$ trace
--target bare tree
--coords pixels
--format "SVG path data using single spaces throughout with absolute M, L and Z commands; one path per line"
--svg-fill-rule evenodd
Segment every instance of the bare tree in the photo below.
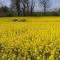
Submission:
M 27 16 L 32 15 L 35 5 L 35 4 L 34 0 L 22 0 L 23 8 L 23 12 L 24 16 L 27 15 Z
M 11 0 L 11 3 L 12 9 L 16 11 L 17 9 L 18 15 L 19 17 L 21 15 L 21 11 L 23 16 L 24 16 L 28 15 L 26 16 L 31 15 L 32 15 L 35 5 L 35 4 L 34 0 Z
M 60 15 L 60 9 L 59 7 L 58 12 L 57 10 L 59 17 Z
M 40 4 L 44 9 L 44 15 L 46 15 L 47 9 L 48 7 L 49 9 L 51 2 L 50 4 L 50 0 L 39 0 Z
M 11 0 L 11 6 L 14 6 L 12 7 L 17 9 L 18 16 L 20 16 L 20 0 Z
M 30 15 L 32 15 L 34 10 L 35 5 L 35 1 L 33 0 L 31 0 L 30 3 Z
M 27 15 L 29 15 L 29 4 L 30 4 L 29 0 L 27 0 L 26 5 Z
M 22 3 L 23 7 L 22 8 L 24 17 L 25 15 L 29 15 L 29 0 L 22 0 Z
M 23 15 L 25 16 L 26 4 L 26 0 L 22 0 L 22 5 Z

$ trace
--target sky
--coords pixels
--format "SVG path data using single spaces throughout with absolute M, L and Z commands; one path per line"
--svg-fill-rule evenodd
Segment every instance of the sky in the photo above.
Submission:
M 60 7 L 60 0 L 50 0 L 52 4 L 51 6 L 50 9 L 53 9 L 53 8 L 59 8 Z M 0 4 L 2 4 L 3 3 L 3 5 L 6 5 L 9 6 L 10 5 L 10 0 L 0 0 L 1 3 Z M 36 10 L 39 10 L 38 5 L 37 3 L 35 8 L 36 8 Z M 35 0 L 36 1 L 36 0 Z M 38 2 L 37 2 L 38 3 Z
M 52 7 L 55 8 L 59 8 L 60 6 L 60 0 L 51 0 L 52 4 Z

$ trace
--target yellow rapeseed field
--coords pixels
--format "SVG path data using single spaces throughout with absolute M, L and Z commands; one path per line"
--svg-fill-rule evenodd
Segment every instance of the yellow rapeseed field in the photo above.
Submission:
M 3 17 L 5 18 L 0 18 L 0 60 L 60 60 L 60 17 L 14 17 L 8 18 L 10 17 Z

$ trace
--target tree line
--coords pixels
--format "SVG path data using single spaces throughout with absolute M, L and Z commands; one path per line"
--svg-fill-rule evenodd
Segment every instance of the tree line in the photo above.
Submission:
M 59 15 L 60 9 L 57 10 L 56 8 L 55 11 L 49 12 L 47 11 L 48 9 L 51 5 L 51 4 L 50 0 L 38 0 L 39 9 L 41 9 L 42 6 L 43 10 L 42 12 L 37 12 L 39 11 L 35 12 L 34 13 L 34 9 L 37 9 L 35 8 L 37 3 L 36 4 L 35 0 L 10 0 L 11 2 L 10 7 L 4 6 L 0 8 L 0 16 L 41 16 L 45 15 L 43 16 L 50 15 L 56 15 L 54 16 L 60 15 L 60 13 Z

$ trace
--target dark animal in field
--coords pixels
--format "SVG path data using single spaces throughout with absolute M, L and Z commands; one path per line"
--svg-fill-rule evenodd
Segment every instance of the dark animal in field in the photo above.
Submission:
M 19 19 L 15 19 L 11 21 L 16 22 L 26 22 L 26 19 L 18 20 Z
M 19 20 L 15 19 L 11 21 L 16 22 Z

